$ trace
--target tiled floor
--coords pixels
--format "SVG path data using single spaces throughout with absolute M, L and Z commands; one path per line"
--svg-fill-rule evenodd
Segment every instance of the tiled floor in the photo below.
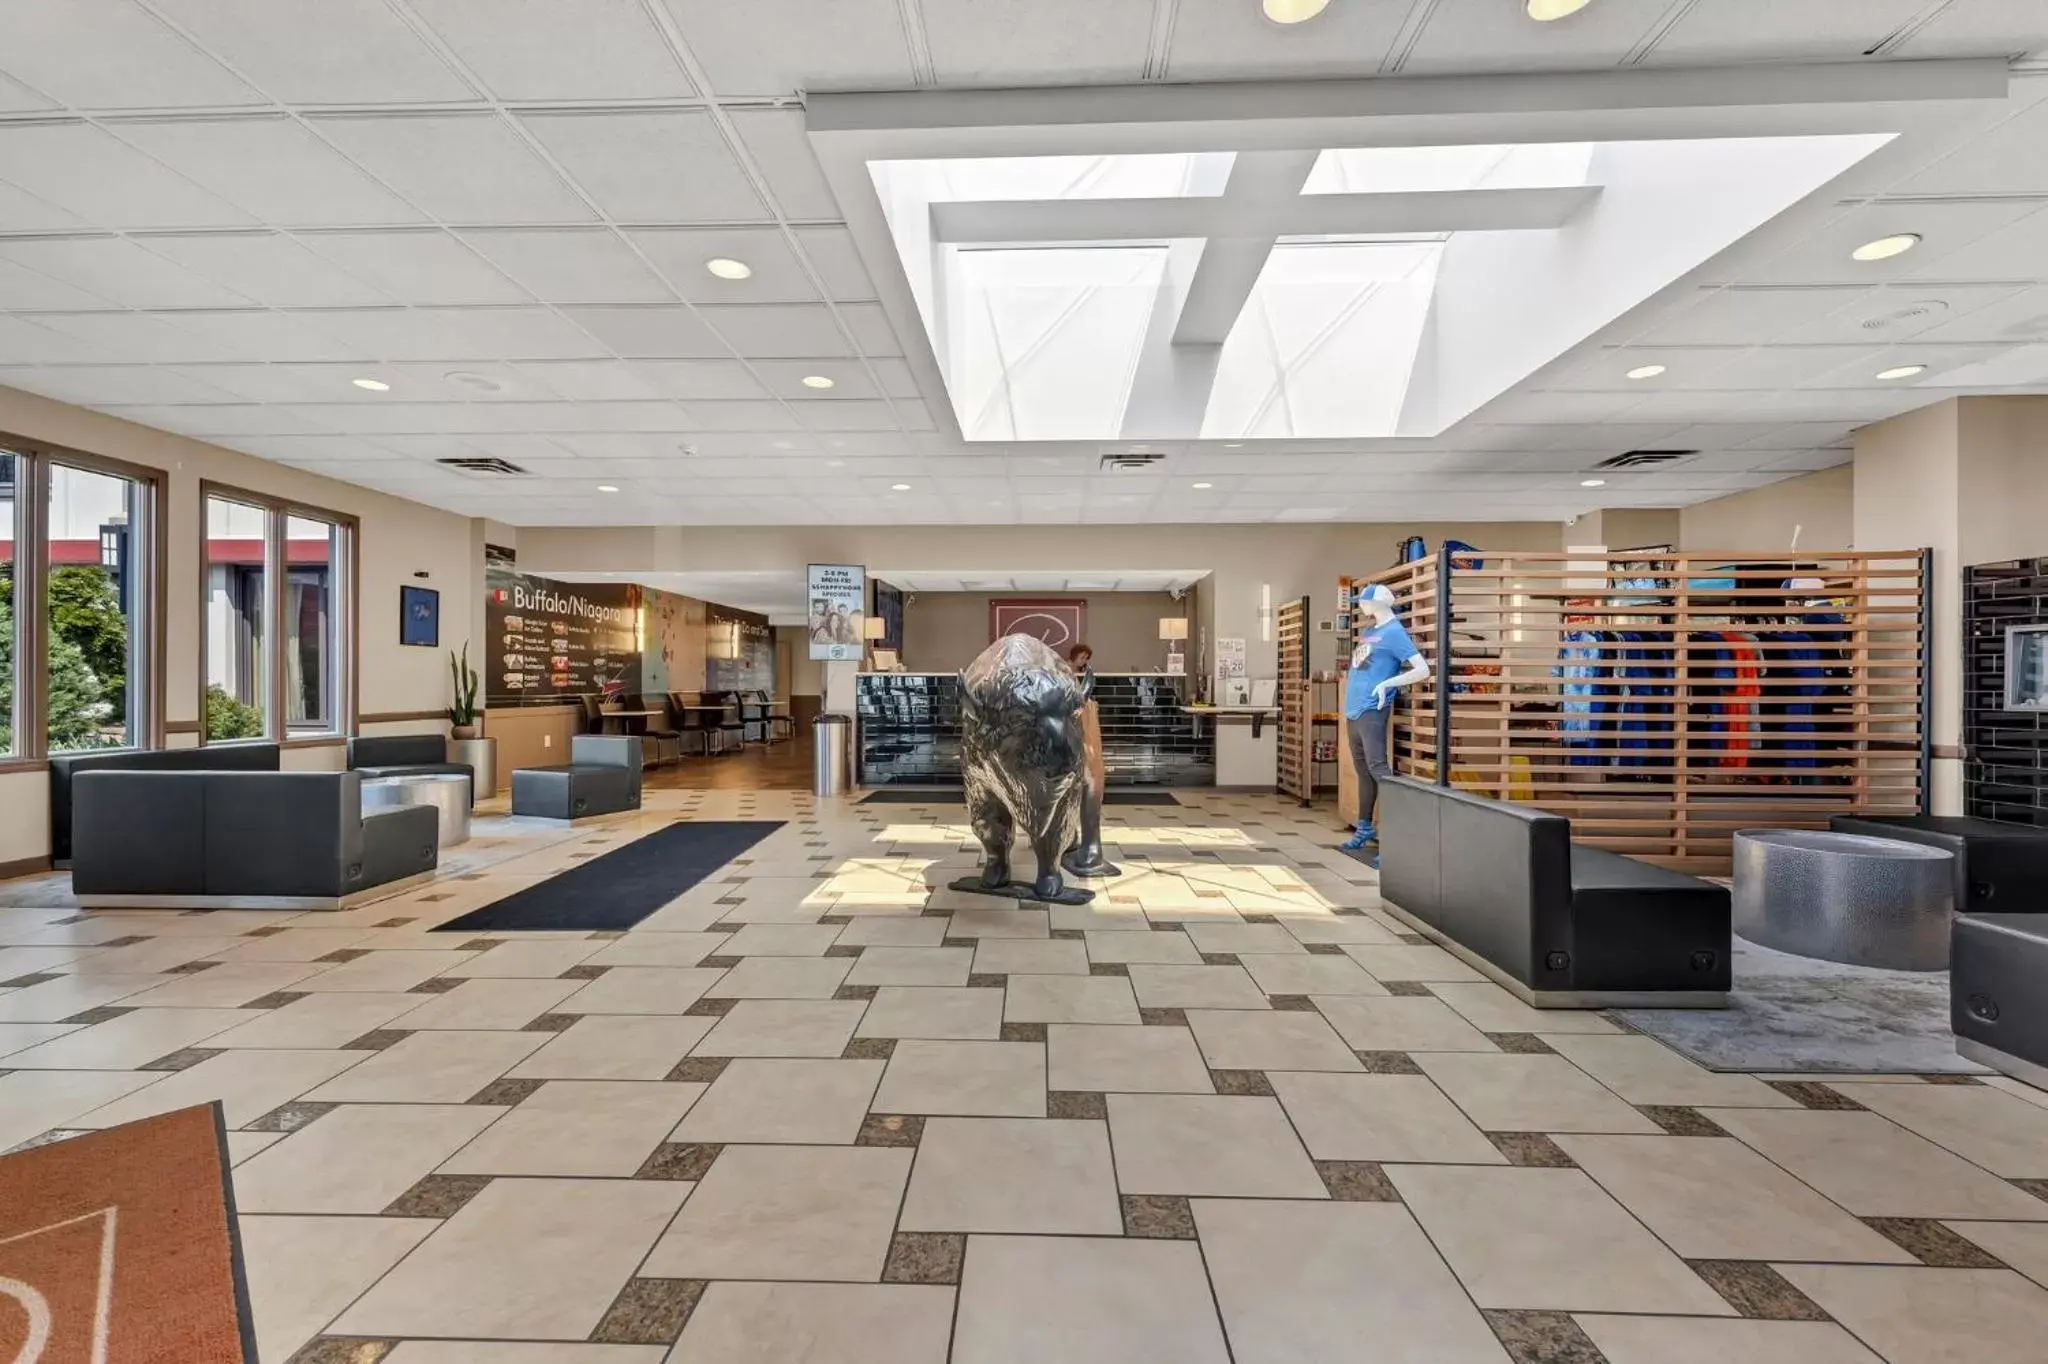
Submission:
M 433 884 L 343 915 L 77 913 L 61 876 L 0 886 L 0 1147 L 43 1141 L 216 1097 L 225 1104 L 259 1343 L 268 1364 L 942 1364 L 1280 1364 L 1364 1360 L 1408 1364 L 2038 1364 L 2048 1357 L 2048 1096 L 2010 1082 L 1715 1075 L 1598 1014 L 1529 1010 L 1384 912 L 1370 871 L 1334 851 L 1330 821 L 1263 798 L 1191 795 L 1183 807 L 1112 807 L 1108 834 L 1125 872 L 1086 907 L 1012 908 L 937 888 L 978 863 L 956 808 L 814 802 L 800 791 L 683 790 L 663 782 L 642 812 L 563 831 L 488 819 Z M 432 934 L 433 926 L 680 818 L 782 820 L 785 827 L 624 935 Z

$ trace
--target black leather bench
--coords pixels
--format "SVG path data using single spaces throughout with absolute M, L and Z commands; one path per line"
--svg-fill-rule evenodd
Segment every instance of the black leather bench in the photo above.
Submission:
M 2039 1087 L 2048 1088 L 2048 913 L 1960 914 L 1951 923 L 1951 1016 L 1958 1054 Z
M 472 805 L 477 796 L 472 765 L 448 760 L 446 740 L 437 734 L 357 737 L 348 741 L 348 767 L 360 773 L 365 780 L 412 775 L 462 775 L 470 777 Z
M 210 771 L 279 771 L 281 754 L 277 744 L 265 742 L 233 742 L 191 748 L 57 754 L 49 759 L 52 860 L 59 865 L 69 865 L 73 856 L 73 781 L 77 775 L 90 771 L 198 772 Z
M 1722 1007 L 1731 984 L 1731 895 L 1722 886 L 1620 855 L 1571 844 L 1569 819 L 1516 803 L 1502 802 L 1401 777 L 1382 780 L 1378 809 L 1381 854 L 1380 893 L 1393 910 L 1536 1007 Z
M 636 736 L 572 735 L 569 764 L 559 766 L 516 769 L 512 775 L 512 815 L 566 820 L 639 809 L 641 804 L 642 741 Z
M 1834 831 L 1908 841 L 1948 850 L 1953 854 L 1956 911 L 1975 913 L 2002 911 L 2017 913 L 2048 903 L 2048 831 L 2021 824 L 1965 817 L 1906 815 L 1898 816 L 1835 816 L 1829 823 Z

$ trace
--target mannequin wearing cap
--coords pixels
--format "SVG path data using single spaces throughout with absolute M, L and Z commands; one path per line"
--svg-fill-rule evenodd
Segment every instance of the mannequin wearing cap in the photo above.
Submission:
M 1388 735 L 1394 693 L 1428 676 L 1430 666 L 1396 617 L 1392 592 L 1376 583 L 1358 592 L 1357 611 L 1370 619 L 1360 631 L 1346 677 L 1344 707 L 1350 752 L 1359 787 L 1359 818 L 1353 836 L 1342 846 L 1348 850 L 1360 850 L 1377 841 L 1373 818 L 1379 779 L 1389 774 Z

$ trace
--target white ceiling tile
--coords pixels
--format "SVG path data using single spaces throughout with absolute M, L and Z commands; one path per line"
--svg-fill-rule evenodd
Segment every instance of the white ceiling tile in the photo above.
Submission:
M 262 102 L 262 96 L 129 0 L 63 0 L 59 3 L 17 3 L 0 6 L 0 65 L 11 75 L 71 107 L 97 110 L 242 105 Z
M 744 402 L 698 401 L 688 403 L 689 421 L 688 429 L 695 431 L 749 432 L 774 432 L 799 430 L 799 425 L 787 406 L 773 401 Z
M 1793 450 L 1842 445 L 1850 438 L 1850 428 L 1847 424 L 1823 423 L 1774 424 L 1769 433 L 1742 442 L 1743 448 L 1772 451 Z
M 862 353 L 870 357 L 899 356 L 904 352 L 880 304 L 849 304 L 838 307 L 839 314 L 849 327 Z
M 819 401 L 840 401 L 879 398 L 881 394 L 863 362 L 856 359 L 752 360 L 751 368 L 777 397 L 792 400 Z M 802 382 L 807 376 L 833 380 L 830 389 L 814 388 Z
M 0 73 L 0 112 L 14 113 L 47 111 L 58 107 L 55 103 Z
M 914 375 L 907 363 L 900 359 L 886 358 L 872 358 L 867 362 L 880 381 L 883 392 L 888 396 L 896 398 L 916 398 L 922 395 Z
M 1691 306 L 1665 316 L 1647 332 L 1630 340 L 1634 347 L 1674 347 L 1757 344 L 1775 340 L 1802 325 L 1850 306 L 1872 292 L 1855 286 L 1818 288 L 1730 288 L 1705 293 Z
M 219 353 L 158 357 L 179 360 L 230 359 L 316 362 L 364 358 L 366 354 L 326 325 L 327 313 L 297 313 L 215 310 L 164 315 L 178 329 L 212 343 Z
M 922 399 L 899 399 L 894 402 L 895 409 L 906 430 L 928 432 L 936 431 L 936 422 L 928 405 Z
M 779 96 L 819 90 L 907 88 L 915 82 L 897 0 L 834 0 L 826 6 L 811 0 L 752 0 L 741 6 L 726 0 L 664 0 L 688 48 L 704 70 L 714 92 L 722 96 Z
M 223 360 L 247 358 L 236 349 L 211 338 L 172 325 L 152 314 L 128 312 L 39 314 L 31 319 L 38 325 L 85 343 L 106 358 L 133 362 Z M 191 317 L 217 317 L 223 315 L 200 313 Z
M 68 230 L 84 226 L 83 221 L 76 215 L 8 184 L 0 183 L 0 221 L 13 230 L 27 232 Z
M 1782 0 L 1714 0 L 1691 6 L 1661 38 L 1648 56 L 1651 62 L 1696 64 L 1750 61 L 1855 60 L 1890 36 L 1927 7 L 1925 0 L 1810 0 L 1789 6 Z
M 813 302 L 820 297 L 780 227 L 750 227 L 746 228 L 670 228 L 635 230 L 626 234 L 687 301 L 695 303 Z M 745 280 L 729 280 L 711 274 L 705 267 L 710 259 L 740 260 L 753 271 Z
M 420 221 L 421 215 L 296 121 L 285 118 L 242 118 L 230 120 L 185 120 L 114 124 L 115 135 L 266 223 L 283 227 L 410 223 Z
M 733 110 L 732 125 L 766 181 L 771 194 L 786 218 L 836 221 L 844 217 L 810 147 L 800 110 Z
M 636 368 L 618 360 L 535 361 L 523 362 L 518 368 L 560 397 L 578 401 L 607 401 L 652 399 L 662 397 L 684 397 L 689 395 L 664 392 L 638 372 Z
M 1390 4 L 1333 4 L 1313 22 L 1295 27 L 1281 27 L 1265 21 L 1256 5 L 1205 0 L 1201 3 L 1182 3 L 1176 11 L 1167 75 L 1176 80 L 1304 76 L 1355 76 L 1375 74 L 1402 26 L 1409 8 Z
M 683 400 L 742 400 L 765 399 L 771 395 L 738 360 L 699 360 L 641 361 L 630 366 L 631 374 L 663 396 Z
M 274 98 L 292 104 L 359 104 L 451 101 L 472 98 L 474 93 L 382 0 L 152 0 L 157 10 Z
M 0 309 L 17 310 L 91 310 L 112 308 L 119 305 L 103 295 L 90 293 L 27 268 L 0 260 Z
M 252 300 L 163 258 L 131 240 L 109 237 L 0 239 L 0 258 L 68 283 L 128 308 L 163 308 L 247 306 Z M 6 304 L 11 307 L 60 308 L 78 305 L 61 303 Z
M 461 234 L 462 240 L 542 301 L 556 304 L 670 302 L 675 296 L 630 247 L 609 229 L 477 230 Z
M 360 437 L 334 435 L 294 436 L 273 435 L 245 437 L 237 442 L 236 448 L 257 456 L 306 466 L 318 462 L 348 466 L 361 462 L 388 463 L 405 460 L 404 456 Z
M 419 0 L 409 0 L 410 6 L 493 94 L 504 101 L 617 100 L 690 97 L 693 89 L 640 0 Z
M 2037 340 L 2048 336 L 2048 284 L 2015 292 L 2004 298 L 1957 316 L 1951 314 L 1920 334 L 1920 339 L 1938 342 L 2004 342 L 2009 344 Z
M 808 429 L 821 433 L 832 432 L 894 431 L 901 428 L 901 421 L 889 402 L 881 400 L 852 400 L 846 401 L 800 402 L 794 405 L 798 417 Z
M 115 228 L 237 226 L 251 223 L 248 215 L 98 128 L 81 123 L 11 124 L 0 128 L 0 178 L 98 227 Z
M 105 362 L 120 359 L 135 359 L 109 350 L 93 341 L 56 331 L 22 318 L 0 315 L 0 364 L 34 364 L 68 362 Z
M 83 405 L 182 403 L 222 403 L 234 401 L 236 395 L 165 368 L 145 365 L 92 365 L 25 368 L 0 368 L 0 384 Z
M 377 287 L 396 300 L 423 306 L 528 302 L 532 296 L 448 233 L 432 230 L 396 232 L 346 232 L 307 234 L 299 239 L 306 247 Z
M 312 252 L 284 233 L 161 234 L 130 238 L 147 249 L 227 287 L 257 303 L 273 307 L 311 307 L 371 305 L 395 301 L 371 285 Z
M 527 114 L 521 120 L 563 168 L 613 220 L 623 222 L 757 222 L 770 216 L 709 113 L 690 111 Z
M 1990 186 L 2011 194 L 2048 193 L 2048 104 L 2037 102 L 2013 114 L 2010 118 L 1890 187 L 1894 194 L 1920 196 L 1978 194 Z
M 1531 23 L 1519 3 L 1500 3 L 1496 0 L 1439 0 L 1399 68 L 1402 74 L 1567 68 L 1588 71 L 1618 65 L 1672 9 L 1669 0 L 1605 0 L 1561 22 Z M 1399 11 L 1390 9 L 1386 16 L 1398 21 Z
M 972 5 L 934 5 L 921 10 L 932 66 L 940 86 L 1004 86 L 1098 82 L 1136 82 L 1144 76 L 1153 20 L 1152 8 L 1143 4 L 1103 5 L 1095 0 L 984 0 Z
M 1763 262 L 1743 269 L 1739 277 L 1744 284 L 1880 284 L 1911 277 L 1945 280 L 1985 277 L 1980 264 L 1979 240 L 2041 209 L 2040 203 L 2023 200 L 1983 200 L 1960 203 L 1877 203 L 1845 212 L 1815 232 L 1806 234 Z M 1888 260 L 1865 262 L 1855 260 L 1851 252 L 1864 243 L 1904 232 L 1922 236 L 1921 246 Z
M 1988 232 L 1965 247 L 1930 260 L 1914 273 L 1914 278 L 1952 281 L 2035 281 L 2042 276 L 2044 263 L 2048 263 L 2048 212 L 2037 203 L 2022 205 L 2035 211 L 1995 231 Z
M 829 309 L 821 305 L 718 305 L 699 308 L 700 315 L 742 356 L 771 358 L 786 357 L 822 357 L 851 355 L 853 351 Z
M 1898 56 L 1916 59 L 1997 55 L 2013 56 L 2048 49 L 2048 15 L 2036 0 L 1962 0 L 1942 8 L 1894 50 Z
M 642 433 L 565 433 L 555 438 L 557 444 L 577 455 L 591 459 L 614 460 L 636 459 L 657 460 L 683 460 L 681 446 L 686 442 L 694 443 L 695 437 Z
M 222 436 L 320 434 L 321 428 L 285 408 L 260 405 L 194 405 L 177 406 L 118 406 L 108 408 L 116 415 L 128 420 L 170 431 L 202 437 Z
M 333 399 L 338 394 L 337 384 L 347 386 L 351 377 L 367 373 L 372 367 L 358 362 L 336 370 L 327 366 L 292 363 L 220 363 L 182 366 L 179 372 L 248 402 L 315 403 Z
M 1917 337 L 1948 320 L 1998 302 L 2020 291 L 2016 286 L 1979 284 L 1917 285 L 1909 282 L 1872 290 L 1846 307 L 1811 320 L 1778 338 L 1788 343 L 1895 342 Z
M 643 307 L 579 307 L 563 309 L 565 314 L 614 353 L 631 358 L 667 358 L 728 357 L 731 351 L 692 310 L 678 306 L 647 306 Z
M 502 118 L 494 114 L 403 115 L 319 118 L 312 125 L 358 163 L 434 219 L 446 224 L 510 224 L 587 222 L 596 217 L 590 209 Z
M 875 299 L 876 291 L 849 231 L 841 227 L 812 226 L 795 228 L 794 232 L 804 252 L 818 272 L 831 299 L 847 301 Z
M 391 310 L 335 310 L 313 314 L 323 326 L 375 358 L 386 360 L 502 360 L 592 358 L 602 353 L 580 330 L 546 308 L 446 308 Z

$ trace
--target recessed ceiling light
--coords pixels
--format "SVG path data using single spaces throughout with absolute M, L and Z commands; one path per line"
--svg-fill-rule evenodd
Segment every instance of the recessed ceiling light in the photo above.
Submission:
M 752 268 L 744 262 L 729 258 L 713 258 L 705 262 L 706 270 L 718 278 L 730 280 L 745 280 L 753 274 Z
M 1581 486 L 1587 488 L 1595 488 L 1605 486 L 1607 480 L 1594 478 L 1581 481 Z
M 1330 0 L 1261 0 L 1261 8 L 1266 18 L 1277 24 L 1288 25 L 1297 24 L 1314 18 L 1323 13 Z
M 597 490 L 603 493 L 617 493 L 619 490 L 618 486 L 606 484 L 597 485 Z
M 1207 490 L 1212 488 L 1213 484 L 1209 482 L 1196 482 L 1191 485 L 1196 490 Z
M 835 386 L 835 382 L 832 378 L 821 375 L 808 375 L 801 378 L 801 383 L 808 388 L 817 389 L 829 389 Z
M 1896 380 L 1910 378 L 1924 373 L 1928 367 L 1923 364 L 1909 364 L 1885 369 L 1877 373 L 1875 377 L 1880 380 Z
M 911 490 L 911 485 L 904 483 L 892 484 L 892 491 L 902 492 Z
M 1549 22 L 1564 18 L 1587 7 L 1591 0 L 1526 0 L 1525 10 L 1530 18 L 1538 22 Z
M 374 392 L 381 392 L 388 391 L 390 387 L 388 383 L 372 378 L 357 378 L 352 381 L 355 387 Z
M 845 461 L 841 460 L 831 460 L 827 462 L 827 467 L 834 468 L 840 468 L 845 466 Z
M 1667 373 L 1667 367 L 1661 364 L 1650 364 L 1637 367 L 1627 371 L 1626 377 L 1632 380 L 1643 380 L 1657 377 Z
M 1237 449 L 1243 447 L 1243 442 L 1225 442 L 1223 448 L 1230 449 Z
M 1914 233 L 1903 233 L 1883 237 L 1866 243 L 1856 248 L 1851 254 L 1854 260 L 1866 262 L 1880 261 L 1898 256 L 1912 249 L 1922 241 L 1921 235 Z

